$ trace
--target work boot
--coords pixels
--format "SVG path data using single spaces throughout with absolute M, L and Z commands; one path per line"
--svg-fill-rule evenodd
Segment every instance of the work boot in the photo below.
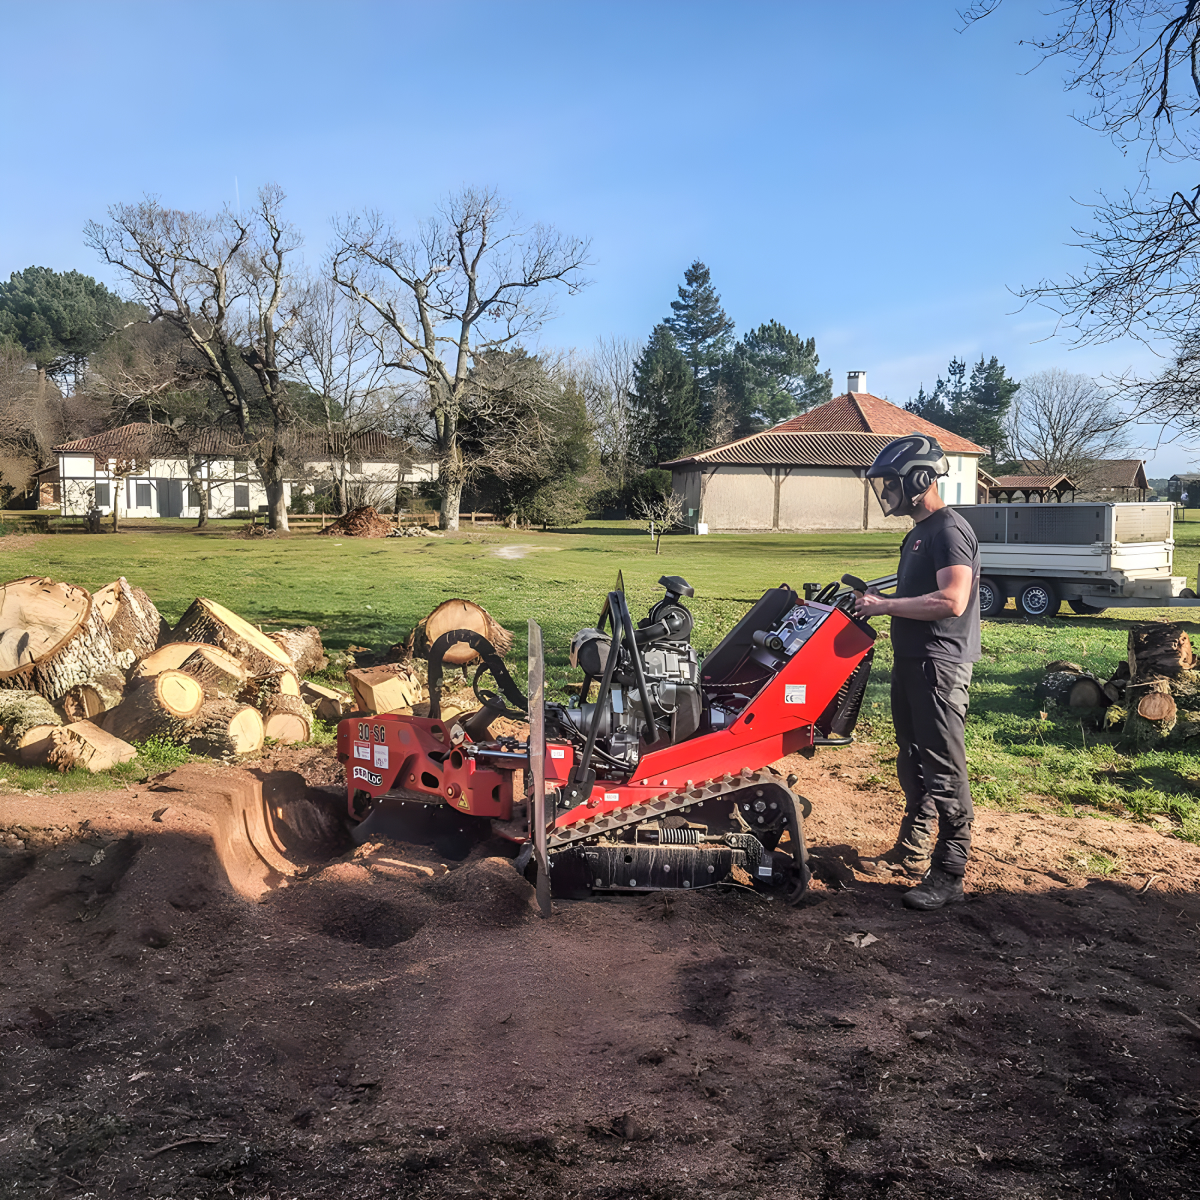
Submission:
M 903 903 L 906 907 L 923 911 L 936 910 L 946 905 L 964 901 L 963 877 L 949 873 L 935 866 L 930 866 L 921 883 L 906 891 L 903 897 Z
M 903 875 L 915 879 L 922 878 L 930 867 L 929 853 L 915 850 L 899 843 L 883 854 L 869 859 L 860 857 L 856 869 L 861 873 L 877 877 L 884 877 L 892 875 Z

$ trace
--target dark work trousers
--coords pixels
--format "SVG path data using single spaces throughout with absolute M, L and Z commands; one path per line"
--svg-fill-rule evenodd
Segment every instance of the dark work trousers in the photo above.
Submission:
M 928 854 L 936 831 L 937 836 L 931 863 L 950 874 L 963 876 L 970 848 L 973 813 L 964 740 L 964 725 L 968 709 L 972 664 L 956 664 L 928 658 L 896 658 L 891 683 L 891 707 L 898 745 L 897 773 L 907 801 L 899 841 L 909 850 L 921 855 Z

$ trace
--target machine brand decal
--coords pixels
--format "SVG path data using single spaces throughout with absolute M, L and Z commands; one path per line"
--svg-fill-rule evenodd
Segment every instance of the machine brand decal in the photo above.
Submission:
M 375 786 L 380 786 L 383 781 L 382 775 L 373 772 L 362 766 L 355 766 L 353 769 L 353 777 L 364 781 Z
M 804 704 L 806 701 L 806 684 L 786 684 L 784 690 L 784 700 L 785 704 Z
M 370 761 L 371 755 L 371 747 L 368 743 L 354 742 L 354 757 L 360 759 Z
M 387 769 L 389 765 L 389 749 L 386 745 L 376 744 L 374 747 L 374 757 L 373 764 L 376 768 Z
M 616 802 L 620 800 L 620 793 L 616 792 L 604 794 L 604 802 Z
M 552 748 L 550 750 L 550 755 L 551 759 L 565 759 L 565 749 L 561 748 Z

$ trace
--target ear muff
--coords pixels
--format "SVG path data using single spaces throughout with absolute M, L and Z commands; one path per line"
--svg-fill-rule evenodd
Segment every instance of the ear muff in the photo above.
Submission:
M 927 467 L 918 467 L 909 472 L 905 477 L 905 493 L 909 502 L 914 501 L 925 493 L 933 484 L 935 477 L 931 469 Z

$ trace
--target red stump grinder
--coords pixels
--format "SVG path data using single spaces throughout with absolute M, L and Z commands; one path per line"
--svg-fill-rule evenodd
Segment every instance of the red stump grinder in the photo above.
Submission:
M 579 693 L 566 705 L 545 701 L 541 629 L 530 620 L 528 698 L 521 694 L 491 644 L 474 630 L 454 630 L 436 639 L 429 653 L 430 716 L 387 714 L 343 719 L 338 728 L 338 758 L 346 764 L 349 817 L 357 822 L 392 804 L 446 805 L 461 815 L 490 820 L 498 831 L 522 844 L 515 865 L 536 884 L 543 912 L 549 913 L 550 896 L 581 899 L 595 892 L 633 892 L 751 882 L 758 889 L 778 889 L 789 903 L 797 903 L 810 882 L 800 801 L 770 765 L 787 755 L 850 742 L 870 671 L 875 633 L 852 615 L 851 591 L 869 586 L 849 576 L 802 599 L 787 585 L 769 590 L 702 661 L 690 641 L 694 619 L 683 601 L 695 592 L 681 577 L 660 578 L 665 594 L 634 628 L 620 578 L 605 600 L 596 628 L 582 629 L 571 642 L 570 662 L 585 673 Z M 443 662 L 462 657 L 467 646 L 482 659 L 474 677 L 480 710 L 444 721 L 439 714 Z M 529 738 L 492 737 L 489 726 L 505 713 L 529 720 Z M 500 695 L 479 686 L 488 673 L 500 688 Z M 515 772 L 523 772 L 523 795 L 514 796 Z

